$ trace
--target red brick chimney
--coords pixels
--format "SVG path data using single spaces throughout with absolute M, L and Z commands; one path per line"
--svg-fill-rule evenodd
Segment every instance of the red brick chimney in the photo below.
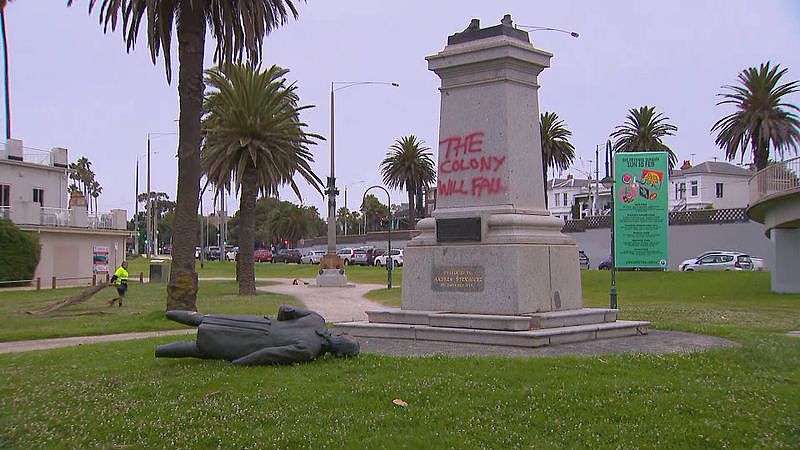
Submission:
M 680 168 L 680 170 L 685 170 L 691 168 L 692 166 L 689 160 L 684 160 L 682 165 Z

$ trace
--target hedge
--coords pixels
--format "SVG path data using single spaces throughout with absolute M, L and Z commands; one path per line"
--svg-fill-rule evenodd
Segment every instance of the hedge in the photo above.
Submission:
M 0 281 L 28 280 L 32 279 L 40 258 L 40 245 L 38 236 L 33 233 L 22 231 L 9 220 L 0 219 Z M 7 283 L 1 286 L 8 286 Z

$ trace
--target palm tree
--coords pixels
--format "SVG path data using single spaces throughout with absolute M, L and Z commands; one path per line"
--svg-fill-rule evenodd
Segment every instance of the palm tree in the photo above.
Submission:
M 312 207 L 307 207 L 299 206 L 289 202 L 282 202 L 280 206 L 269 215 L 269 225 L 272 231 L 273 235 L 281 240 L 288 241 L 292 247 L 301 238 L 317 236 L 317 226 L 318 212 Z
M 436 170 L 430 150 L 424 143 L 413 135 L 408 135 L 396 140 L 389 148 L 390 152 L 380 165 L 384 182 L 388 187 L 396 189 L 406 189 L 408 196 L 408 226 L 413 229 L 415 222 L 415 197 L 417 193 L 422 192 L 435 181 Z
M 96 215 L 98 211 L 98 198 L 101 193 L 103 189 L 99 183 L 99 182 L 93 179 L 89 188 L 89 193 L 94 200 L 94 211 Z
M 135 48 L 142 20 L 146 17 L 147 40 L 153 64 L 161 53 L 164 59 L 167 82 L 171 82 L 171 50 L 173 21 L 177 28 L 179 71 L 178 69 L 179 121 L 177 208 L 173 229 L 176 236 L 170 278 L 167 290 L 167 310 L 196 310 L 197 279 L 194 254 L 198 224 L 196 217 L 199 197 L 201 122 L 203 95 L 203 69 L 204 47 L 207 26 L 216 42 L 215 61 L 225 64 L 241 60 L 244 52 L 250 61 L 257 62 L 260 58 L 264 36 L 277 27 L 286 23 L 290 16 L 296 19 L 298 15 L 293 0 L 242 0 L 238 1 L 216 0 L 129 0 L 125 1 L 89 0 L 89 13 L 98 4 L 100 20 L 105 32 L 121 23 L 123 36 L 129 52 Z
M 792 81 L 778 86 L 781 77 L 788 71 L 778 64 L 771 68 L 769 61 L 758 68 L 751 67 L 742 71 L 738 77 L 739 85 L 723 85 L 729 92 L 717 94 L 723 98 L 717 105 L 731 104 L 738 110 L 717 121 L 711 129 L 712 133 L 717 131 L 716 144 L 724 150 L 728 160 L 734 159 L 739 152 L 743 160 L 748 145 L 753 153 L 753 159 L 757 169 L 761 170 L 767 166 L 770 154 L 770 145 L 782 158 L 785 151 L 792 149 L 797 155 L 797 147 L 800 142 L 800 121 L 794 111 L 800 111 L 797 106 L 782 101 L 785 96 L 800 90 L 800 81 Z
M 679 129 L 675 125 L 668 123 L 669 118 L 660 113 L 656 114 L 655 107 L 643 106 L 637 109 L 630 109 L 623 125 L 617 126 L 611 137 L 615 139 L 613 146 L 615 152 L 631 152 L 664 151 L 668 154 L 669 162 L 669 168 L 672 169 L 677 164 L 677 157 L 667 145 L 662 142 L 662 137 L 671 136 Z
M 568 168 L 573 162 L 575 155 L 575 149 L 572 143 L 568 140 L 572 133 L 566 126 L 564 122 L 558 118 L 557 114 L 553 112 L 546 112 L 541 114 L 540 119 L 541 141 L 545 207 L 548 207 L 547 192 L 547 175 L 549 167 L 560 171 Z
M 308 147 L 322 137 L 305 131 L 306 124 L 299 120 L 300 111 L 312 106 L 299 106 L 295 84 L 287 84 L 284 77 L 289 71 L 273 65 L 267 70 L 239 64 L 235 64 L 206 71 L 206 83 L 211 89 L 206 95 L 202 125 L 205 136 L 201 156 L 201 166 L 206 177 L 217 186 L 232 186 L 241 191 L 239 214 L 239 258 L 237 264 L 240 295 L 255 294 L 254 265 L 253 261 L 256 201 L 259 192 L 267 196 L 276 195 L 280 185 L 288 184 L 300 199 L 301 195 L 294 177 L 297 173 L 321 193 L 322 182 L 309 166 L 314 158 Z M 286 220 L 293 220 L 304 216 L 304 212 L 288 211 L 292 214 Z M 286 235 L 283 237 L 293 240 L 300 237 Z

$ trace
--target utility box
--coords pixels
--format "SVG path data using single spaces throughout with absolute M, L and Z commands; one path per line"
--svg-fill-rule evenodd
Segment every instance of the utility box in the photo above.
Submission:
M 170 273 L 170 266 L 167 261 L 161 260 L 151 260 L 150 265 L 149 282 L 153 283 L 154 282 L 160 283 L 163 282 L 168 282 Z

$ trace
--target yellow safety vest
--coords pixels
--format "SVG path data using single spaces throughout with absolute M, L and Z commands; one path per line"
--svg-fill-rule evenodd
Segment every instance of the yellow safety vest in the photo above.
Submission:
M 124 282 L 127 283 L 129 274 L 127 270 L 121 266 L 115 271 L 114 275 L 117 277 L 117 278 L 115 282 L 116 285 L 120 285 Z

